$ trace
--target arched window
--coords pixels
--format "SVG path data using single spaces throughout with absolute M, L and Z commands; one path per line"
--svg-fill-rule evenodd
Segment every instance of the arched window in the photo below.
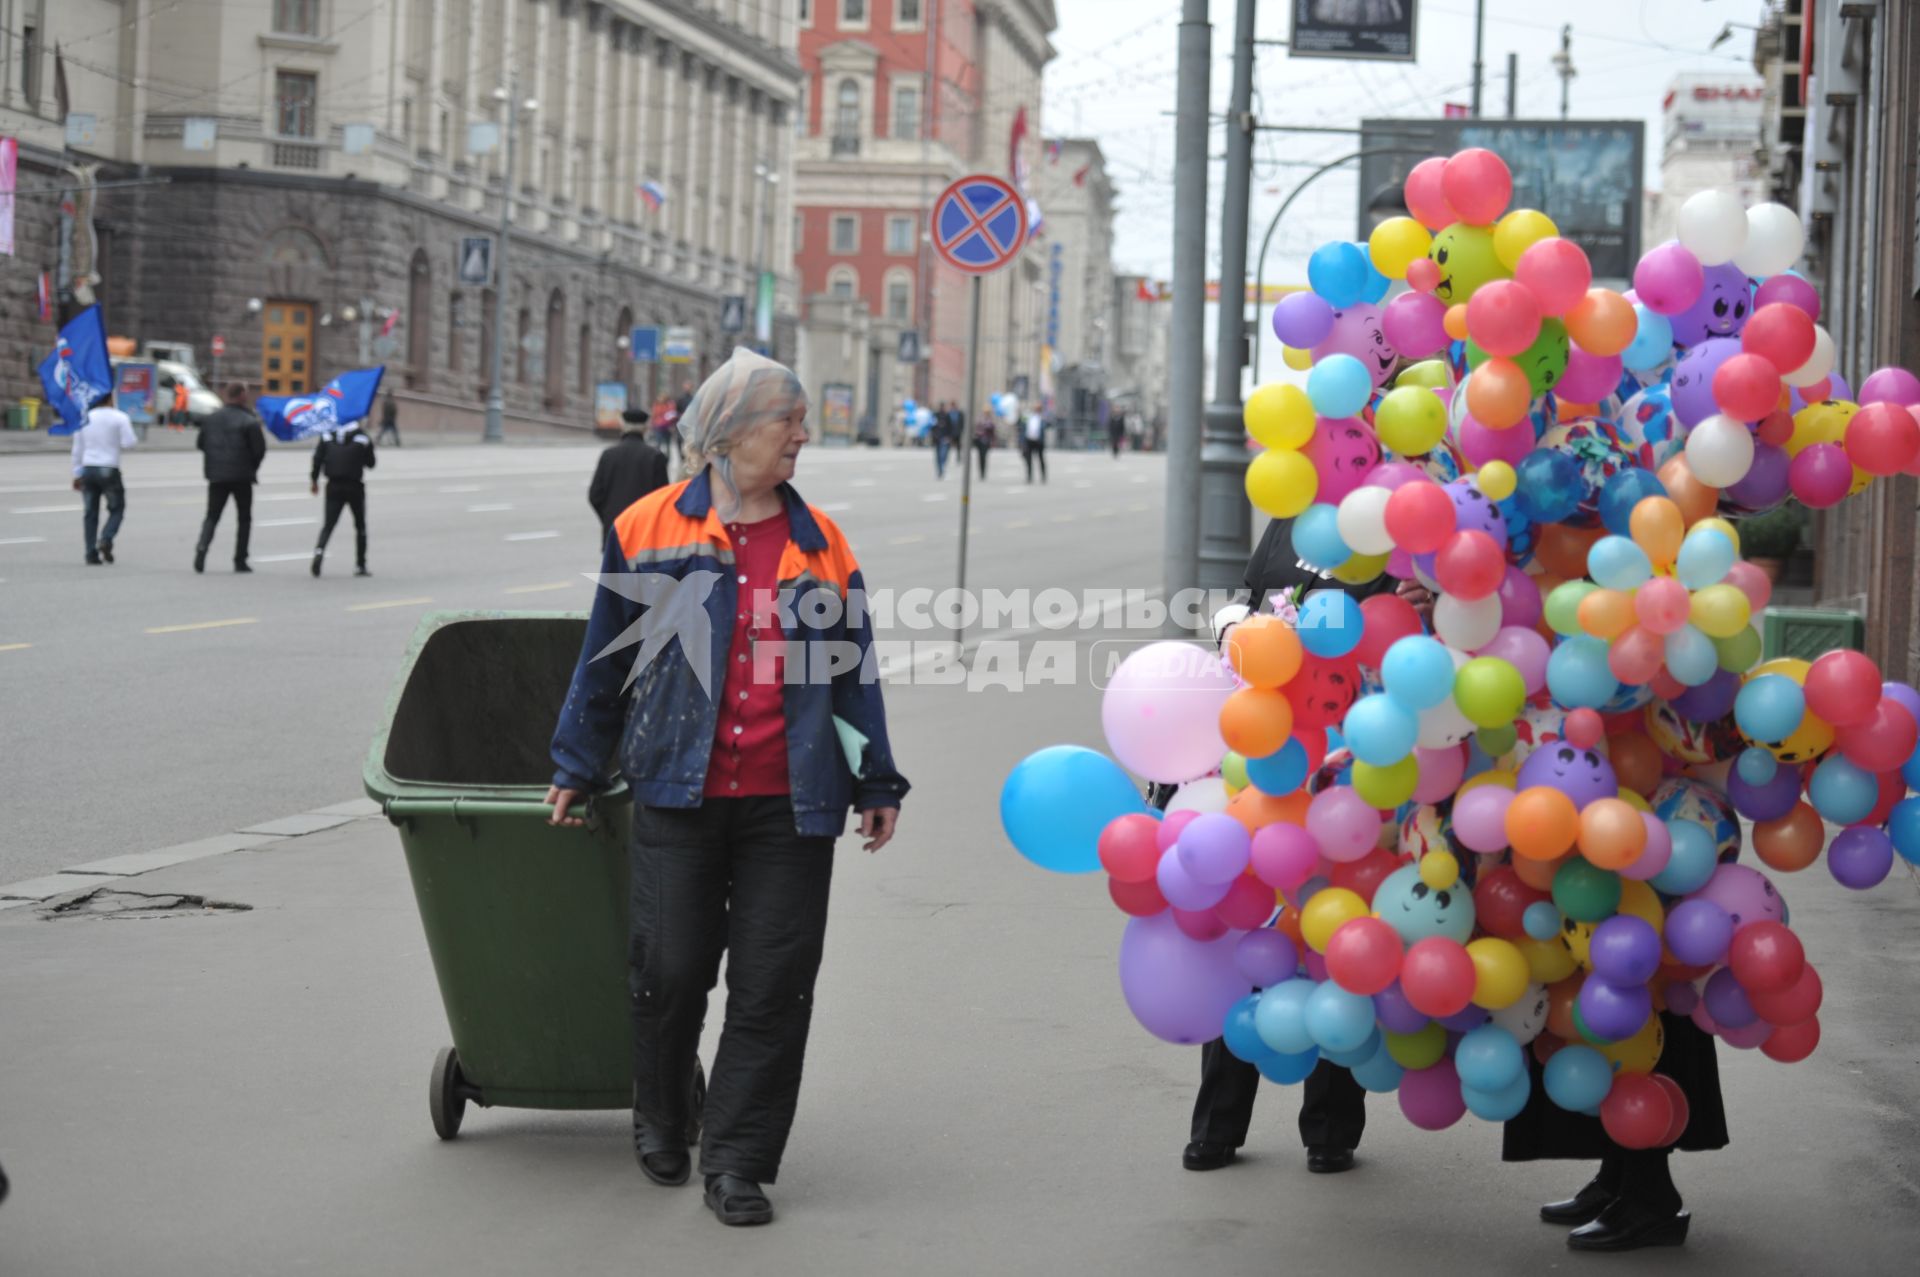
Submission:
M 515 378 L 517 382 L 524 385 L 529 378 L 529 348 L 531 337 L 531 317 L 528 308 L 523 307 L 518 311 L 517 337 L 514 354 L 515 364 Z
M 859 140 L 863 132 L 861 113 L 860 88 L 853 78 L 844 78 L 837 87 L 833 144 L 836 153 L 857 152 Z
M 906 323 L 911 319 L 913 302 L 913 277 L 907 270 L 895 269 L 887 272 L 884 283 L 884 305 L 886 318 L 892 321 Z
M 545 402 L 549 411 L 559 412 L 566 407 L 566 397 L 563 359 L 566 307 L 564 294 L 557 288 L 550 293 L 548 302 L 545 349 Z
M 417 249 L 412 258 L 409 271 L 409 300 L 401 321 L 407 326 L 409 367 L 406 382 L 413 389 L 423 389 L 428 386 L 431 349 L 431 325 L 430 318 L 432 278 L 428 255 L 424 249 Z
M 851 300 L 858 296 L 858 276 L 853 268 L 846 266 L 838 266 L 828 273 L 828 294 L 834 298 L 844 300 Z

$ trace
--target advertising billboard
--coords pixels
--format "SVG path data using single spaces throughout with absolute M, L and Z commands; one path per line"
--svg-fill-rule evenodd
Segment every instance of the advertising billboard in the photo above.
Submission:
M 1292 28 L 1288 51 L 1291 57 L 1384 60 L 1411 62 L 1416 60 L 1415 41 L 1418 0 L 1291 0 Z

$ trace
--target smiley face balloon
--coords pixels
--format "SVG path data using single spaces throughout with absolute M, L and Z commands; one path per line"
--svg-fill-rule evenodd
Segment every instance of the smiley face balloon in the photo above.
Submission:
M 1539 784 L 1559 790 L 1572 800 L 1577 808 L 1583 808 L 1596 799 L 1618 797 L 1618 780 L 1608 759 L 1595 749 L 1580 749 L 1564 741 L 1551 747 L 1535 750 L 1521 766 L 1517 776 L 1517 784 L 1521 791 Z
M 1752 309 L 1753 282 L 1738 267 L 1730 263 L 1704 268 L 1704 285 L 1698 299 L 1686 310 L 1670 318 L 1673 337 L 1678 344 L 1689 347 L 1707 339 L 1737 336 L 1744 328 Z
M 1510 277 L 1495 251 L 1492 228 L 1455 223 L 1435 236 L 1429 255 L 1441 271 L 1440 278 L 1433 291 L 1434 295 L 1447 304 L 1465 303 L 1480 286 L 1491 281 Z
M 1433 936 L 1444 936 L 1464 945 L 1471 936 L 1475 920 L 1475 909 L 1471 891 L 1460 881 L 1448 888 L 1435 890 L 1422 880 L 1417 866 L 1409 865 L 1400 868 L 1383 880 L 1376 892 L 1373 903 L 1374 913 L 1390 925 L 1408 945 Z
M 1316 362 L 1334 354 L 1346 354 L 1358 359 L 1367 370 L 1376 389 L 1386 384 L 1398 363 L 1399 355 L 1386 337 L 1381 315 L 1377 307 L 1363 302 L 1334 311 L 1334 322 L 1328 337 L 1309 351 Z

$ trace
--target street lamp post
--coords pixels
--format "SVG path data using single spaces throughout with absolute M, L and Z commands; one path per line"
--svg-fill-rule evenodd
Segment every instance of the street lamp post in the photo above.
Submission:
M 523 109 L 530 113 L 538 108 L 532 99 L 521 105 L 517 95 L 517 75 L 510 75 L 508 86 L 493 90 L 494 99 L 505 104 L 505 143 L 499 228 L 496 257 L 488 397 L 486 402 L 483 443 L 500 443 L 504 441 L 503 355 L 506 305 L 509 281 L 509 252 L 513 198 L 515 140 L 519 111 Z

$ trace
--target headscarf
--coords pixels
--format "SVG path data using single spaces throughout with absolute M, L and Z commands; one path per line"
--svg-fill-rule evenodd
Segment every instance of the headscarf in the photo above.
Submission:
M 689 473 L 697 473 L 705 465 L 711 472 L 716 505 L 723 520 L 737 516 L 741 496 L 733 479 L 730 453 L 737 440 L 771 420 L 786 419 L 796 407 L 806 407 L 808 399 L 798 377 L 787 367 L 744 348 L 736 347 L 728 360 L 701 385 L 677 424 Z

